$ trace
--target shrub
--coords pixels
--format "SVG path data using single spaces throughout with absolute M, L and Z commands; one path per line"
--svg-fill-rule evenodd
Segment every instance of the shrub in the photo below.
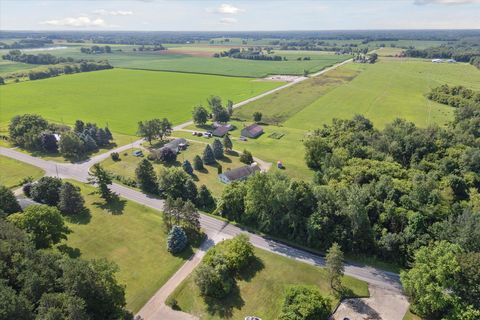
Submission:
M 240 161 L 243 163 L 248 164 L 252 164 L 254 162 L 253 158 L 252 153 L 246 150 L 244 150 L 240 157 Z
M 54 177 L 43 177 L 36 183 L 35 183 L 31 189 L 31 195 L 34 200 L 38 202 L 53 206 L 55 206 L 58 204 L 60 197 L 60 189 L 62 185 L 62 180 L 58 178 Z
M 287 289 L 287 291 L 282 309 L 279 319 L 282 320 L 319 319 L 326 319 L 329 317 L 331 309 L 331 303 L 329 299 L 322 296 L 320 292 L 317 288 L 298 285 L 297 286 L 293 286 Z
M 0 186 L 0 211 L 2 211 L 8 214 L 21 211 L 21 208 L 15 196 L 11 190 L 5 186 Z
M 172 253 L 175 254 L 182 252 L 186 247 L 188 243 L 187 235 L 186 234 L 184 230 L 179 226 L 173 226 L 173 227 L 170 231 L 167 240 L 167 250 Z
M 29 182 L 29 183 L 24 184 L 22 188 L 22 190 L 25 196 L 28 196 L 26 197 L 31 198 L 31 190 L 33 186 L 33 184 Z
M 118 161 L 120 160 L 120 156 L 118 152 L 112 152 L 111 155 L 111 159 L 114 161 Z

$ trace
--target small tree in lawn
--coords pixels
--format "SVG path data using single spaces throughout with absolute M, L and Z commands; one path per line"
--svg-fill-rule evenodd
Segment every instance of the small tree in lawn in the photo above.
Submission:
M 254 112 L 253 115 L 253 120 L 256 122 L 260 122 L 262 118 L 262 113 L 257 111 L 258 112 Z
M 215 201 L 211 193 L 205 185 L 201 185 L 198 192 L 197 199 L 196 203 L 199 208 L 204 210 L 211 211 L 215 206 Z
M 233 146 L 233 144 L 228 134 L 226 134 L 223 139 L 223 145 L 226 151 L 228 152 L 232 150 Z
M 205 148 L 203 155 L 203 162 L 206 164 L 213 164 L 217 161 L 215 161 L 215 157 L 212 148 L 208 144 Z
M 60 211 L 65 214 L 77 214 L 81 213 L 84 209 L 84 204 L 85 202 L 83 196 L 81 195 L 80 188 L 66 181 L 60 188 L 60 198 L 59 202 L 57 206 Z
M 191 175 L 193 174 L 193 168 L 191 164 L 188 160 L 185 160 L 182 165 L 183 170 L 188 174 Z
M 173 226 L 168 235 L 167 242 L 167 250 L 172 253 L 175 254 L 182 252 L 186 247 L 188 243 L 188 239 L 186 234 L 184 230 L 179 226 L 175 225 L 176 226 Z
M 328 277 L 330 282 L 330 286 L 333 290 L 337 290 L 341 289 L 341 277 L 343 276 L 344 272 L 343 257 L 343 253 L 340 247 L 337 243 L 333 243 L 333 244 L 327 252 L 326 259 L 326 266 L 328 273 Z
M 224 155 L 223 148 L 223 146 L 220 140 L 219 139 L 215 139 L 213 142 L 212 146 L 213 152 L 215 159 L 222 159 Z
M 158 189 L 157 178 L 152 164 L 147 159 L 143 159 L 138 165 L 135 171 L 137 181 L 140 187 L 144 192 L 153 193 L 157 193 Z
M 198 155 L 196 155 L 193 161 L 194 163 L 193 165 L 195 170 L 199 171 L 204 169 L 204 166 L 202 158 Z
M 109 172 L 104 169 L 99 163 L 93 165 L 91 172 L 89 172 L 89 179 L 88 179 L 91 184 L 97 184 L 97 192 L 103 199 L 107 201 L 112 198 L 113 194 L 109 187 L 112 183 L 112 178 Z
M 253 157 L 250 151 L 244 150 L 241 156 L 240 155 L 240 160 L 241 162 L 246 164 L 250 164 L 254 162 Z
M 204 125 L 208 120 L 209 113 L 207 109 L 202 106 L 195 106 L 192 113 L 193 115 L 193 119 L 195 124 L 200 125 Z

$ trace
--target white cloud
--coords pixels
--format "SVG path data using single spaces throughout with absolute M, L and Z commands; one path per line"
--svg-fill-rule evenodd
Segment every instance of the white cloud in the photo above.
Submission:
M 94 10 L 93 13 L 101 15 L 121 16 L 133 15 L 132 14 L 134 13 L 131 11 L 126 11 L 120 10 L 112 11 L 108 11 L 104 9 L 97 9 L 99 10 Z
M 52 20 L 48 20 L 40 23 L 52 26 L 58 26 L 65 27 L 63 26 L 72 27 L 80 27 L 78 28 L 87 27 L 106 27 L 107 25 L 105 21 L 101 18 L 91 19 L 85 16 L 81 16 L 77 17 L 69 17 L 61 19 Z
M 454 5 L 473 4 L 479 4 L 480 0 L 414 0 L 414 4 L 419 5 L 435 4 L 448 5 Z
M 229 4 L 221 4 L 219 7 L 214 9 L 210 8 L 207 9 L 207 12 L 222 14 L 236 14 L 240 13 L 245 12 L 245 9 L 242 9 Z
M 220 21 L 221 24 L 227 24 L 229 25 L 237 23 L 238 21 L 237 19 L 233 18 L 223 17 L 225 18 L 221 18 Z

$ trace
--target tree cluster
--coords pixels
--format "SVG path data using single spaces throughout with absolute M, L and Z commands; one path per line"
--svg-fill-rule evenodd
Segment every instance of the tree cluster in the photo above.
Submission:
M 19 50 L 10 50 L 9 53 L 2 55 L 2 59 L 7 60 L 24 63 L 33 64 L 48 65 L 52 64 L 77 62 L 76 60 L 70 57 L 65 58 L 63 57 L 59 57 L 49 54 L 40 54 L 36 55 L 32 54 L 27 54 L 23 53 Z
M 222 101 L 220 97 L 216 96 L 210 96 L 207 100 L 207 102 L 211 110 L 211 113 L 213 117 L 213 121 L 222 122 L 228 122 L 233 112 L 233 102 L 229 100 L 224 108 L 223 104 L 222 106 Z
M 111 47 L 107 45 L 106 46 L 102 46 L 94 45 L 90 47 L 81 47 L 80 50 L 81 53 L 90 54 L 98 54 L 111 53 Z
M 82 60 L 82 62 L 61 64 L 53 66 L 46 68 L 36 68 L 29 71 L 28 74 L 29 80 L 36 80 L 48 78 L 53 77 L 64 74 L 71 74 L 75 73 L 95 71 L 109 69 L 114 68 L 106 61 L 90 61 Z M 23 75 L 20 73 L 17 78 Z
M 174 227 L 179 227 L 191 238 L 197 237 L 200 233 L 200 217 L 198 212 L 193 203 L 189 200 L 185 201 L 180 198 L 175 199 L 171 197 L 167 197 L 165 201 L 164 210 L 164 219 L 167 229 L 170 233 Z
M 201 264 L 195 273 L 195 282 L 199 289 L 202 296 L 206 297 L 223 298 L 230 293 L 235 284 L 235 280 L 239 273 L 250 264 L 255 257 L 252 244 L 251 245 L 247 236 L 242 234 L 231 239 L 225 240 L 208 250 Z
M 433 88 L 427 96 L 431 100 L 457 108 L 463 108 L 468 107 L 473 108 L 480 109 L 480 93 L 462 86 L 450 86 L 446 84 L 438 87 Z
M 75 259 L 51 250 L 37 250 L 26 233 L 5 220 L 0 219 L 0 240 L 2 244 L 0 252 L 2 264 L 0 264 L 0 290 L 1 302 L 0 313 L 4 319 L 23 319 L 27 320 L 42 319 L 70 319 L 93 320 L 108 319 L 112 320 L 123 319 L 132 319 L 133 315 L 125 309 L 125 288 L 116 281 L 115 274 L 118 270 L 117 266 L 104 260 L 85 261 L 80 259 Z M 40 206 L 40 210 L 47 211 Z
M 284 57 L 276 55 L 268 55 L 264 54 L 262 48 L 241 48 L 243 49 L 236 48 L 232 48 L 227 51 L 223 51 L 219 53 L 216 53 L 212 56 L 217 58 L 224 57 L 228 57 L 238 59 L 258 60 L 269 61 L 278 61 L 287 60 Z
M 146 139 L 152 145 L 152 140 L 157 139 L 163 140 L 164 137 L 170 135 L 172 130 L 172 124 L 168 119 L 164 118 L 162 120 L 158 119 L 147 120 L 145 121 L 139 121 L 138 126 L 137 134 L 142 137 Z
M 40 38 L 34 39 L 28 38 L 26 39 L 21 39 L 17 41 L 12 42 L 11 44 L 7 44 L 2 42 L 0 42 L 0 48 L 3 49 L 18 49 L 37 48 L 41 48 L 46 46 L 44 45 L 53 45 L 53 41 L 50 39 L 44 38 Z

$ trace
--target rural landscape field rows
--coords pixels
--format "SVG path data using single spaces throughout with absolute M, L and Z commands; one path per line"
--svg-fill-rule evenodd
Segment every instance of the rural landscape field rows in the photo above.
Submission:
M 135 320 L 178 319 L 309 320 L 420 319 L 471 320 L 480 319 L 478 284 L 480 269 L 480 31 L 469 24 L 480 9 L 477 1 L 423 1 L 386 3 L 318 1 L 280 2 L 153 1 L 91 2 L 65 1 L 25 2 L 28 12 L 12 0 L 0 3 L 0 298 L 0 319 Z M 431 26 L 442 17 L 442 29 Z M 458 30 L 459 19 L 468 27 Z M 412 18 L 400 20 L 397 12 Z

